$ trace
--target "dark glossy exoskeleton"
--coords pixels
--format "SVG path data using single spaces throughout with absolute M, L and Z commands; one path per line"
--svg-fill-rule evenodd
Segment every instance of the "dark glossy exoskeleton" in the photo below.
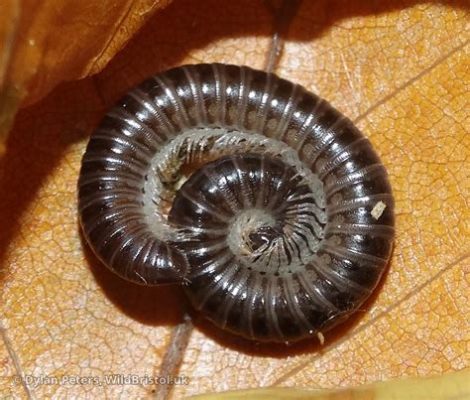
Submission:
M 325 101 L 300 86 L 270 74 L 245 67 L 217 64 L 200 64 L 175 68 L 147 80 L 132 90 L 107 114 L 91 138 L 84 156 L 79 182 L 79 202 L 80 218 L 86 240 L 102 262 L 123 278 L 145 285 L 182 283 L 193 306 L 218 326 L 253 340 L 281 342 L 300 340 L 325 331 L 348 317 L 365 301 L 377 284 L 389 260 L 394 234 L 393 198 L 385 169 L 370 143 L 350 121 Z

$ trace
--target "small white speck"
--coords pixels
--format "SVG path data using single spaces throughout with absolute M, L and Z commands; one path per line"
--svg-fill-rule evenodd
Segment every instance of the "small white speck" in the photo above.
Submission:
M 377 220 L 381 217 L 386 207 L 387 207 L 385 203 L 381 201 L 380 201 L 376 203 L 371 212 L 372 217 Z
M 34 39 L 30 39 L 29 38 L 28 43 L 30 46 L 35 46 L 35 44 L 36 44 Z
M 317 337 L 320 343 L 320 345 L 322 345 L 323 346 L 325 342 L 325 338 L 322 332 L 317 332 Z

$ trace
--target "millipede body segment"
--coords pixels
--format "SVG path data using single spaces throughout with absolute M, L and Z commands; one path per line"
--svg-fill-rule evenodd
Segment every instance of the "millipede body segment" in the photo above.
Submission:
M 386 171 L 370 143 L 350 121 L 324 100 L 300 86 L 270 74 L 246 67 L 218 64 L 198 64 L 175 68 L 147 80 L 129 92 L 105 117 L 91 138 L 83 158 L 79 181 L 79 209 L 82 228 L 89 245 L 104 264 L 123 278 L 143 285 L 182 284 L 192 306 L 221 328 L 257 341 L 292 342 L 324 332 L 349 316 L 365 301 L 376 286 L 389 261 L 394 233 L 394 203 Z

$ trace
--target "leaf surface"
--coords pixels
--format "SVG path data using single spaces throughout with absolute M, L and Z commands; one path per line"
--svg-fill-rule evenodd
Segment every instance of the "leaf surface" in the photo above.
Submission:
M 3 146 L 17 110 L 21 105 L 30 104 L 48 93 L 61 82 L 82 78 L 100 71 L 154 12 L 167 4 L 170 0 L 128 0 L 116 1 L 110 0 L 77 2 L 73 0 L 10 0 L 0 3 L 0 151 L 4 151 Z
M 353 321 L 325 336 L 326 344 L 302 344 L 285 348 L 253 345 L 216 331 L 210 324 L 198 320 L 183 355 L 179 374 L 189 378 L 189 384 L 175 385 L 171 395 L 175 398 L 210 392 L 270 386 L 337 388 L 400 377 L 425 377 L 470 367 L 469 293 L 470 287 L 469 177 L 470 149 L 469 84 L 470 46 L 468 2 L 371 1 L 329 1 L 303 2 L 289 29 L 277 73 L 318 93 L 355 121 L 374 144 L 390 174 L 396 202 L 396 241 L 390 269 L 375 295 Z M 272 30 L 272 15 L 264 3 L 245 0 L 234 2 L 176 0 L 150 18 L 142 30 L 95 76 L 116 51 L 130 36 L 142 22 L 131 24 L 137 11 L 129 7 L 125 19 L 119 11 L 105 24 L 116 29 L 107 47 L 79 35 L 82 29 L 68 33 L 71 43 L 80 43 L 64 60 L 51 55 L 63 68 L 40 62 L 30 84 L 29 103 L 45 94 L 60 81 L 89 76 L 81 80 L 62 84 L 42 100 L 18 112 L 0 167 L 0 261 L 2 266 L 1 341 L 0 348 L 1 372 L 0 396 L 35 397 L 151 397 L 159 387 L 152 384 L 105 384 L 102 380 L 114 374 L 155 377 L 169 346 L 171 333 L 184 316 L 184 304 L 180 293 L 170 288 L 140 288 L 121 281 L 99 264 L 83 243 L 77 221 L 76 185 L 81 158 L 89 135 L 103 114 L 127 89 L 153 73 L 186 63 L 225 62 L 263 68 Z M 101 26 L 107 14 L 76 10 L 72 18 L 88 26 Z M 79 384 L 45 384 L 48 378 L 61 377 L 98 377 L 102 384 L 86 381 Z M 52 34 L 47 48 L 60 48 L 61 36 Z M 13 377 L 18 374 L 30 382 L 18 383 Z
M 357 387 L 329 390 L 312 390 L 289 388 L 262 388 L 247 390 L 232 391 L 221 393 L 197 395 L 190 398 L 196 400 L 227 400 L 245 398 L 256 400 L 346 400 L 352 399 L 357 400 L 391 400 L 411 398 L 415 400 L 427 400 L 431 398 L 436 400 L 467 399 L 470 395 L 470 389 L 468 383 L 470 371 L 469 369 L 430 378 L 416 378 L 400 379 L 364 385 Z

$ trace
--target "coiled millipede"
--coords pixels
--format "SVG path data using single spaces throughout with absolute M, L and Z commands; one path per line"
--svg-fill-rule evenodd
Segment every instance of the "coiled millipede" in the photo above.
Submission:
M 178 67 L 150 78 L 132 90 L 107 114 L 91 138 L 84 156 L 79 181 L 79 209 L 82 228 L 89 245 L 104 264 L 123 278 L 143 285 L 182 284 L 192 306 L 221 328 L 257 341 L 288 342 L 303 339 L 327 330 L 348 317 L 363 303 L 377 284 L 390 258 L 394 233 L 393 198 L 385 169 L 370 143 L 350 121 L 325 101 L 300 86 L 271 74 L 245 67 L 219 64 L 201 64 Z

